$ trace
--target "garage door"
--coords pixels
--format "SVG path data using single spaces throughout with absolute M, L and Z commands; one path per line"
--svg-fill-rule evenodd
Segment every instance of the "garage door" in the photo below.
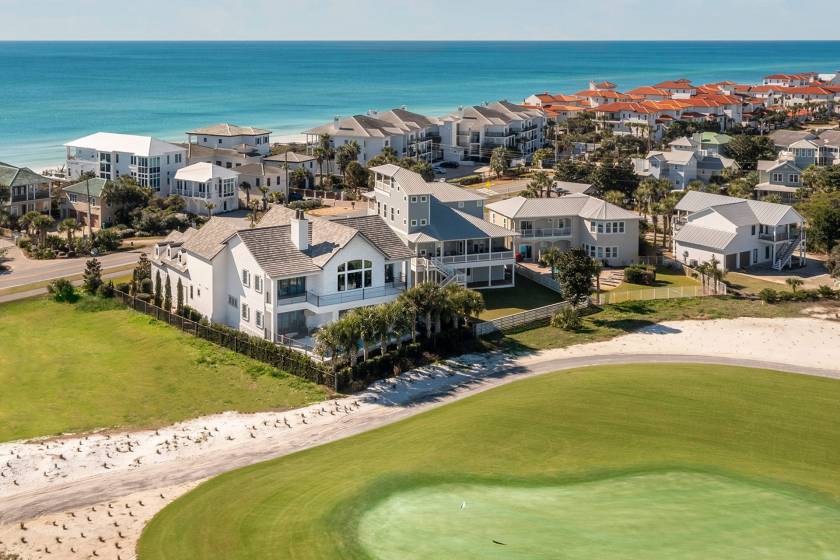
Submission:
M 739 263 L 741 268 L 746 268 L 751 265 L 750 258 L 750 251 L 740 252 L 740 261 Z
M 733 253 L 735 254 L 726 255 L 725 260 L 725 270 L 735 270 L 737 267 L 737 253 Z

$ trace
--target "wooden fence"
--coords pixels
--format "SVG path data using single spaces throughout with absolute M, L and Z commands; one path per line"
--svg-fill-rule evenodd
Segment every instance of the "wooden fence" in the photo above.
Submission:
M 115 290 L 115 298 L 134 310 L 144 313 L 194 336 L 199 337 L 272 366 L 288 373 L 316 383 L 339 389 L 335 385 L 335 379 L 332 373 L 306 355 L 299 351 L 275 344 L 270 341 L 260 339 L 232 329 L 225 330 L 191 320 L 161 308 L 142 299 L 137 298 L 119 290 Z
M 605 291 L 599 294 L 593 294 L 592 299 L 600 305 L 607 304 L 612 304 L 630 301 L 635 301 L 700 297 L 712 295 L 719 295 L 712 290 L 707 286 L 682 286 L 678 287 L 660 287 L 642 288 L 635 290 Z
M 511 330 L 521 327 L 538 323 L 547 322 L 556 313 L 562 309 L 571 305 L 567 302 L 560 302 L 487 321 L 478 322 L 473 325 L 475 336 L 485 336 L 489 334 Z M 587 302 L 577 307 L 587 307 L 589 302 Z

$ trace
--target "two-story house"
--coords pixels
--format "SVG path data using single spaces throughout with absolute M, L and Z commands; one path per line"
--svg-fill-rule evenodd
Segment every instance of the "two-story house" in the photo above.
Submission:
M 622 266 L 638 262 L 639 250 L 639 215 L 594 197 L 583 194 L 569 194 L 554 198 L 527 198 L 520 196 L 492 203 L 487 206 L 487 218 L 492 223 L 519 233 L 517 244 L 517 257 L 526 262 L 535 262 L 540 260 L 544 252 L 553 247 L 563 251 L 573 248 L 582 248 L 592 257 L 604 262 L 609 266 Z
M 395 165 L 388 164 L 371 168 L 374 175 L 374 190 L 363 194 L 369 199 L 369 214 L 380 216 L 406 244 L 415 257 L 411 264 L 412 283 L 427 281 L 457 281 L 473 288 L 501 287 L 514 285 L 515 264 L 514 243 L 517 233 L 484 220 L 484 197 L 475 192 L 442 182 L 428 183 L 418 174 Z
M 11 215 L 17 217 L 22 216 L 30 211 L 35 211 L 46 213 L 50 211 L 51 199 L 50 180 L 26 167 L 19 167 L 6 163 L 0 162 L 0 186 L 8 190 L 8 200 L 0 200 L 0 208 L 6 207 Z
M 206 214 L 210 215 L 215 212 L 226 212 L 238 209 L 239 181 L 240 174 L 237 170 L 225 168 L 209 163 L 196 163 L 177 170 L 175 177 L 175 187 L 172 194 L 176 194 L 183 198 L 186 211 L 196 214 Z
M 409 260 L 413 255 L 394 232 L 377 215 L 335 220 L 309 219 L 300 211 L 294 211 L 281 206 L 273 206 L 254 228 L 242 218 L 214 217 L 198 230 L 190 229 L 183 233 L 174 232 L 155 246 L 152 258 L 153 274 L 169 275 L 173 293 L 180 280 L 184 296 L 184 303 L 211 320 L 278 343 L 312 345 L 311 334 L 320 327 L 338 318 L 340 313 L 349 309 L 391 301 L 404 291 Z
M 799 191 L 802 186 L 802 171 L 796 164 L 793 158 L 787 155 L 782 155 L 775 161 L 760 160 L 757 163 L 757 171 L 759 175 L 759 182 L 754 189 L 760 199 L 770 195 L 778 195 L 784 203 L 795 202 L 799 197 Z
M 790 206 L 761 201 L 743 199 L 695 191 L 687 192 L 676 206 L 674 221 L 673 251 L 676 258 L 692 266 L 715 259 L 723 270 L 728 271 L 756 265 L 765 265 L 777 270 L 792 266 L 794 258 L 800 266 L 805 263 L 805 237 L 804 218 Z
M 78 179 L 82 173 L 91 172 L 98 177 L 109 180 L 115 180 L 121 176 L 131 176 L 142 186 L 151 188 L 162 197 L 170 194 L 174 185 L 174 175 L 177 170 L 187 165 L 186 148 L 147 136 L 143 136 L 102 132 L 98 132 L 64 144 L 66 149 L 68 180 Z
M 109 227 L 114 225 L 114 215 L 116 207 L 109 202 L 104 192 L 109 180 L 97 177 L 93 177 L 62 188 L 63 199 L 62 216 L 74 218 L 79 224 L 93 228 Z

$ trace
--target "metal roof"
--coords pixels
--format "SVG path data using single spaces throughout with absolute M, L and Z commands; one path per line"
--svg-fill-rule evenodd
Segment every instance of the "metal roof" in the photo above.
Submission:
M 487 221 L 437 202 L 432 201 L 430 208 L 430 225 L 421 228 L 418 232 L 407 236 L 410 241 L 434 240 L 439 241 L 494 237 L 504 237 L 519 236 L 516 232 L 498 226 Z
M 510 218 L 531 218 L 569 216 L 578 216 L 588 219 L 640 219 L 639 215 L 597 198 L 582 194 L 570 194 L 559 197 L 545 198 L 527 198 L 519 196 L 496 202 L 488 205 L 488 209 Z
M 201 128 L 186 132 L 186 134 L 197 135 L 220 136 L 230 137 L 243 136 L 254 136 L 270 134 L 269 130 L 251 127 L 246 127 L 225 123 L 221 123 Z
M 162 155 L 168 153 L 186 151 L 183 147 L 148 136 L 144 136 L 103 132 L 99 132 L 65 143 L 64 146 L 70 147 L 90 149 L 102 152 L 116 152 L 127 153 L 145 157 Z
M 719 230 L 703 227 L 691 224 L 685 224 L 676 233 L 674 237 L 677 242 L 684 243 L 721 250 L 725 250 L 736 236 L 736 232 Z

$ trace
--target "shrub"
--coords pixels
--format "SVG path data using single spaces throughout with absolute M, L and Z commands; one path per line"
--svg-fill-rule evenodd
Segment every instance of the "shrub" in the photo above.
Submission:
M 96 293 L 101 297 L 106 298 L 114 298 L 115 288 L 113 281 L 109 281 L 100 285 Z
M 154 284 L 151 278 L 144 278 L 140 283 L 139 288 L 139 292 L 146 294 L 152 294 L 154 289 Z
M 140 293 L 136 294 L 136 299 L 147 302 L 150 302 L 152 298 L 152 295 L 148 293 Z
M 550 323 L 552 327 L 558 328 L 569 331 L 575 331 L 581 328 L 582 322 L 576 308 L 572 306 L 566 306 L 552 316 Z
M 113 228 L 100 230 L 96 235 L 94 242 L 94 248 L 96 248 L 99 253 L 116 250 L 122 245 L 122 237 L 119 231 Z
M 469 175 L 456 180 L 457 183 L 463 186 L 477 184 L 482 182 L 483 178 L 478 175 Z
M 305 199 L 291 202 L 287 205 L 288 208 L 295 209 L 310 210 L 320 208 L 323 206 L 322 202 L 318 199 Z
M 74 288 L 70 281 L 64 278 L 59 278 L 49 283 L 47 287 L 48 293 L 50 293 L 55 301 L 60 302 L 69 302 L 71 303 L 77 301 L 78 297 Z
M 654 285 L 656 278 L 656 272 L 654 267 L 646 266 L 638 264 L 634 264 L 625 268 L 624 275 L 625 280 L 630 283 L 644 285 Z
M 831 299 L 837 297 L 838 293 L 829 286 L 825 285 L 818 286 L 818 293 L 822 298 Z
M 758 295 L 761 300 L 765 303 L 776 303 L 779 299 L 779 295 L 777 291 L 773 289 L 769 288 L 765 288 L 760 291 Z
M 119 292 L 129 293 L 131 288 L 131 287 L 130 283 L 122 282 L 116 285 L 116 290 L 121 291 Z

